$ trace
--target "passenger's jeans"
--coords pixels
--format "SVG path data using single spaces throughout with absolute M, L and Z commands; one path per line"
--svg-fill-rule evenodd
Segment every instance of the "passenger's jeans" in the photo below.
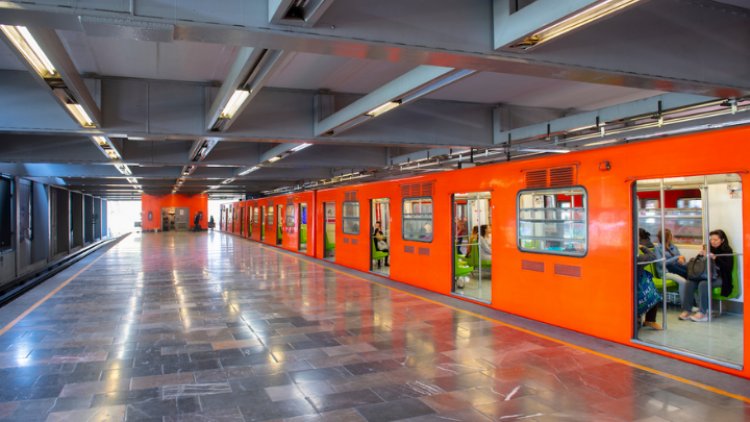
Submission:
M 666 264 L 667 271 L 678 275 L 685 279 L 687 279 L 687 266 L 683 264 L 679 264 L 678 262 L 670 262 Z
M 687 280 L 685 291 L 685 296 L 682 297 L 682 306 L 683 310 L 690 310 L 696 289 L 698 290 L 700 313 L 706 313 L 708 308 L 708 302 L 712 296 L 712 292 L 707 289 L 708 280 L 703 280 L 699 281 Z M 721 278 L 717 277 L 712 280 L 711 291 L 715 287 L 722 285 Z

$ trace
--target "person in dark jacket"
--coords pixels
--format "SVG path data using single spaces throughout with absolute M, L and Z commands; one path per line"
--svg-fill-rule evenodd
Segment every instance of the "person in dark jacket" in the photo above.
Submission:
M 193 231 L 201 231 L 201 227 L 200 223 L 202 218 L 202 211 L 198 211 L 195 216 L 194 220 L 194 224 Z
M 733 251 L 729 244 L 727 236 L 723 230 L 714 230 L 709 233 L 710 250 L 708 255 L 711 260 L 711 264 L 715 266 L 718 271 L 710 271 L 714 274 L 718 273 L 718 277 L 714 276 L 706 276 L 712 280 L 710 281 L 711 291 L 714 287 L 721 286 L 721 292 L 722 296 L 727 296 L 731 294 L 733 287 L 733 280 L 732 276 L 734 268 L 734 260 Z M 687 298 L 692 298 L 696 289 L 698 290 L 699 302 L 699 311 L 693 314 L 690 319 L 696 322 L 704 322 L 708 321 L 707 309 L 708 307 L 708 302 L 711 298 L 711 293 L 708 288 L 709 280 L 705 279 L 691 280 L 688 284 L 686 294 Z M 706 255 L 705 250 L 701 250 L 700 255 Z

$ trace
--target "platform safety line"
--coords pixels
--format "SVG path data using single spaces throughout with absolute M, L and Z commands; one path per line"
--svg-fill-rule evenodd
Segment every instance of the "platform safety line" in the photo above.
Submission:
M 655 369 L 647 366 L 616 357 L 539 333 L 496 319 L 434 300 L 375 281 L 337 269 L 328 267 L 319 262 L 317 257 L 303 256 L 310 259 L 306 261 L 330 271 L 351 277 L 417 298 L 426 302 L 442 306 L 488 321 L 543 339 L 553 342 L 625 365 L 671 379 L 675 381 L 689 385 L 750 404 L 750 398 L 723 390 L 715 387 Z M 287 251 L 257 242 L 259 246 L 279 254 L 284 254 L 294 256 Z
M 66 286 L 82 273 L 90 268 L 95 263 L 106 254 L 103 253 L 92 261 L 61 284 L 27 309 L 12 321 L 0 329 L 0 336 L 3 335 L 24 318 Z

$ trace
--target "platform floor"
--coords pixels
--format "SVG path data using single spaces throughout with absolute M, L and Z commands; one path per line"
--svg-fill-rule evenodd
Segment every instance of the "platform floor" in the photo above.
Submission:
M 93 421 L 116 420 L 193 421 L 491 421 L 740 421 L 750 419 L 748 399 L 728 396 L 722 389 L 747 397 L 749 382 L 623 346 L 614 345 L 492 311 L 485 313 L 456 308 L 466 302 L 451 298 L 399 290 L 371 275 L 352 273 L 226 234 L 204 233 L 133 234 L 115 246 L 58 275 L 30 295 L 0 310 L 0 384 L 0 419 L 26 421 Z M 540 331 L 620 356 L 610 357 L 516 329 L 508 323 L 539 327 Z M 681 382 L 680 376 L 715 384 L 712 388 Z M 630 359 L 665 372 L 639 368 L 621 359 Z

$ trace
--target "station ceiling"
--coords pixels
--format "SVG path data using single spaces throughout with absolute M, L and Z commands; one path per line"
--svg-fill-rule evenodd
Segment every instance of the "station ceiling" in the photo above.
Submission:
M 749 123 L 750 112 L 750 0 L 641 0 L 613 14 L 526 50 L 531 34 L 590 7 L 609 3 L 601 0 L 377 0 L 225 0 L 221 2 L 141 0 L 48 0 L 40 1 L 0 1 L 0 25 L 27 27 L 56 69 L 56 74 L 41 75 L 23 58 L 7 34 L 0 37 L 0 133 L 0 173 L 21 176 L 112 199 L 137 198 L 140 194 L 207 193 L 213 198 L 252 195 L 453 168 L 472 161 L 479 164 L 657 138 L 666 135 Z M 70 108 L 77 103 L 89 117 L 85 125 L 76 120 Z M 237 90 L 245 92 L 237 110 L 225 109 Z M 380 115 L 375 109 L 382 104 L 394 107 Z

